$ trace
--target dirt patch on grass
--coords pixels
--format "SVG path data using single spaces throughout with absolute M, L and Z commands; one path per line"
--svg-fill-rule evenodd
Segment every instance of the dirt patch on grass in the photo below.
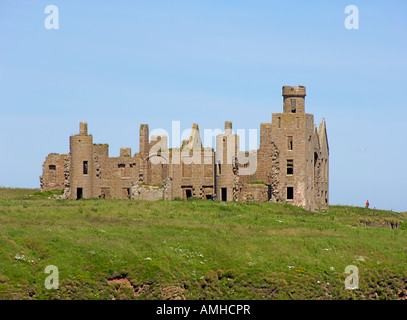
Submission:
M 128 288 L 133 289 L 133 286 L 128 278 L 120 278 L 122 279 L 117 279 L 107 280 L 108 284 L 113 286 L 114 287 L 114 291 L 117 292 L 121 293 L 122 290 L 120 289 L 124 288 Z M 135 296 L 136 296 L 134 292 L 133 290 L 134 297 Z
M 107 279 L 107 283 L 111 288 L 111 292 L 112 300 L 125 299 L 130 299 L 137 298 L 143 294 L 144 294 L 144 298 L 148 299 L 156 296 L 157 289 L 160 291 L 159 294 L 160 299 L 165 300 L 185 300 L 184 289 L 178 286 L 171 286 L 159 287 L 154 290 L 152 287 L 153 281 L 146 281 L 139 285 L 135 285 L 131 282 L 127 276 L 122 275 Z
M 125 276 L 118 276 L 113 278 L 107 279 L 108 285 L 112 287 L 112 300 L 131 298 L 133 297 L 136 298 L 142 294 L 148 292 L 150 287 L 152 283 L 148 281 L 140 285 L 133 285 L 129 279 Z

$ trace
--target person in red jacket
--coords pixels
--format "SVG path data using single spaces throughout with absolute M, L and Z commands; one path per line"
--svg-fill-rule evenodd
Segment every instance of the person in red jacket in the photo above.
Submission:
M 367 199 L 366 203 L 365 208 L 369 208 L 369 201 Z

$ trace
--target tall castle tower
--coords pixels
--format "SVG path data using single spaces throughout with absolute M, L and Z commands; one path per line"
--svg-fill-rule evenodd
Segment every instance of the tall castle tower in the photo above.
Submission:
M 225 132 L 216 136 L 215 172 L 215 177 L 216 185 L 215 189 L 218 198 L 223 201 L 230 201 L 237 200 L 233 190 L 236 188 L 236 180 L 235 164 L 234 166 L 239 149 L 239 136 L 232 131 L 232 121 L 225 121 Z
M 328 150 L 322 154 L 320 137 L 314 124 L 314 118 L 312 114 L 305 113 L 305 104 L 306 88 L 303 86 L 291 87 L 293 86 L 283 86 L 282 90 L 283 100 L 283 113 L 276 113 L 272 114 L 272 139 L 280 151 L 280 183 L 279 187 L 281 196 L 284 201 L 313 210 L 329 205 L 325 190 L 321 190 L 321 166 L 325 163 L 328 156 Z M 326 139 L 325 135 L 322 139 Z
M 92 191 L 93 187 L 93 172 L 94 168 L 93 153 L 93 139 L 92 135 L 88 135 L 87 126 L 87 122 L 80 122 L 80 131 L 78 135 L 74 135 L 70 137 L 70 151 L 71 155 L 70 166 L 70 198 L 73 199 L 89 198 L 93 197 Z

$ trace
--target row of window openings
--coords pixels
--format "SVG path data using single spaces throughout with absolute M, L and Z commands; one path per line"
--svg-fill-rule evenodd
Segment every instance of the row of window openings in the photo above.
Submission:
M 286 164 L 287 171 L 287 175 L 293 175 L 294 173 L 294 160 L 292 159 L 287 159 L 287 166 Z M 88 174 L 88 161 L 83 161 L 83 174 Z M 54 165 L 50 165 L 49 168 L 51 170 L 56 170 L 56 166 Z M 218 174 L 221 174 L 221 166 L 222 165 L 218 164 Z M 126 166 L 123 164 L 119 164 L 118 166 L 119 168 L 123 168 Z
M 118 163 L 118 168 L 124 168 L 127 166 L 125 164 L 121 163 L 119 165 Z M 136 163 L 130 163 L 129 166 L 131 168 L 135 167 L 136 165 Z
M 83 174 L 86 175 L 88 174 L 88 161 L 83 161 Z M 118 168 L 125 168 L 125 164 L 118 164 Z M 52 169 L 50 165 L 50 170 L 55 170 L 56 168 L 54 165 Z M 130 165 L 131 168 L 135 166 L 135 163 L 133 163 L 131 164 Z
M 292 187 L 287 187 L 287 200 L 293 200 L 294 198 L 294 188 Z M 227 188 L 221 188 L 221 200 L 223 201 L 227 201 Z M 83 198 L 83 188 L 77 188 L 77 197 L 76 197 L 78 200 Z M 187 199 L 191 197 L 192 197 L 192 191 L 191 189 L 187 189 L 185 190 L 186 194 L 185 194 Z M 127 188 L 122 189 L 126 192 L 126 196 L 130 199 L 130 190 L 131 189 Z M 106 197 L 106 190 L 102 190 L 101 195 L 102 199 Z M 211 197 L 207 197 L 208 200 Z M 326 193 L 325 191 L 325 195 L 326 197 Z
M 287 175 L 293 175 L 294 171 L 294 163 L 292 159 L 288 159 L 287 162 Z M 88 174 L 88 161 L 83 161 L 83 174 L 86 175 Z M 51 170 L 56 170 L 56 166 L 54 165 L 50 165 L 49 168 Z M 221 166 L 222 165 L 218 164 L 218 174 L 221 174 Z M 123 164 L 119 164 L 118 166 L 119 168 L 123 168 L 126 166 Z
M 294 170 L 294 164 L 293 159 L 287 159 L 287 175 L 292 175 Z M 88 174 L 88 161 L 83 161 L 83 174 L 86 175 Z M 221 174 L 221 166 L 222 165 L 218 164 L 218 174 Z M 49 167 L 50 170 L 55 170 L 57 166 L 51 165 Z M 118 166 L 119 168 L 123 168 L 126 166 L 123 164 L 119 164 Z
M 294 198 L 294 187 L 287 187 L 287 200 L 293 200 Z M 227 188 L 221 188 L 221 200 L 223 201 L 227 201 Z M 82 199 L 83 197 L 83 188 L 77 188 L 77 199 Z M 186 197 L 187 199 L 191 197 L 192 197 L 192 190 L 190 189 L 186 189 Z M 130 189 L 125 187 L 124 191 L 126 192 L 126 196 L 130 198 Z M 101 196 L 102 197 L 104 198 L 106 196 L 105 192 L 102 191 Z M 325 193 L 325 199 L 326 197 L 326 191 Z M 208 200 L 211 197 L 207 197 Z
M 287 200 L 293 200 L 294 198 L 294 187 L 287 187 Z M 227 201 L 227 188 L 221 188 L 221 200 L 223 201 Z M 186 189 L 185 191 L 185 195 L 187 199 L 191 197 L 192 197 L 192 189 Z M 209 200 L 209 197 L 208 198 Z
M 293 174 L 293 160 L 287 160 L 287 174 Z M 288 150 L 293 150 L 293 138 L 292 136 L 288 136 L 287 142 L 287 146 Z M 83 174 L 88 174 L 88 161 L 83 161 Z M 49 170 L 56 170 L 56 166 L 54 165 L 50 165 L 49 168 Z M 218 164 L 218 174 L 221 174 L 221 166 L 222 165 Z M 118 164 L 118 168 L 125 168 L 125 164 Z M 134 164 L 130 164 L 130 167 L 134 167 L 136 165 Z

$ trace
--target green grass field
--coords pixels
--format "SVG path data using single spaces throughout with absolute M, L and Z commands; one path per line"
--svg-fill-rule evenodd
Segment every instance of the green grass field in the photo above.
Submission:
M 73 201 L 50 199 L 52 192 L 41 193 L 37 190 L 1 188 L 0 196 L 0 299 L 242 299 L 407 299 L 407 213 L 401 213 L 344 206 L 331 206 L 326 212 L 311 212 L 286 204 L 260 203 L 224 203 L 198 200 L 180 201 L 87 200 Z M 353 290 L 345 289 L 345 279 L 350 275 L 344 272 L 347 265 L 358 266 L 359 289 Z M 44 282 L 49 275 L 44 272 L 48 265 L 57 266 L 59 273 L 59 289 L 46 289 Z

